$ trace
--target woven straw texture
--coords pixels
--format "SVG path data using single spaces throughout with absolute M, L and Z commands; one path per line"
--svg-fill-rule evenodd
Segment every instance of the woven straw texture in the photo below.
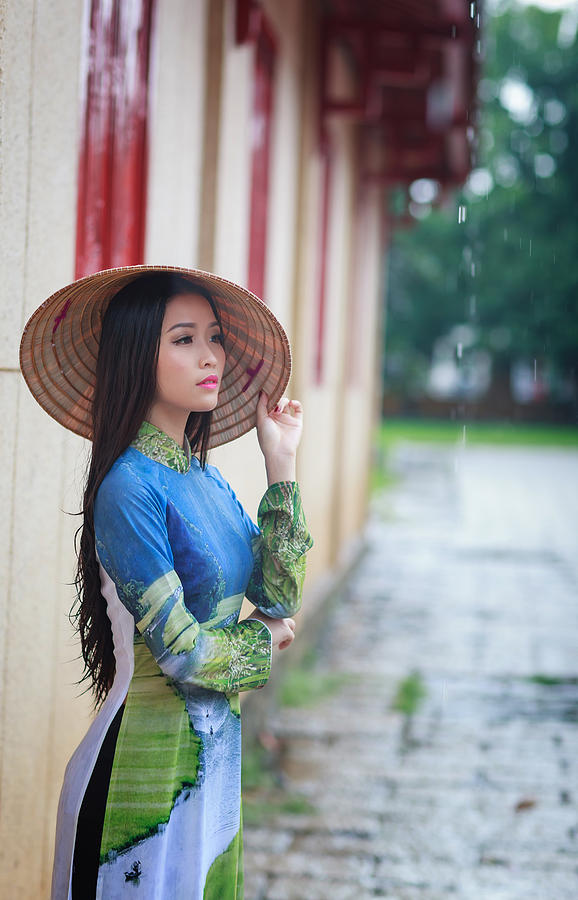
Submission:
M 291 371 L 291 356 L 289 343 L 283 327 L 265 304 L 253 294 L 235 283 L 203 271 L 177 267 L 144 265 L 111 269 L 85 277 L 52 294 L 30 317 L 23 334 L 20 349 L 20 364 L 23 375 L 35 399 L 53 418 L 70 430 L 86 438 L 91 439 L 91 403 L 94 387 L 102 315 L 111 299 L 121 288 L 141 274 L 155 272 L 171 272 L 187 278 L 193 286 L 201 285 L 210 291 L 220 313 L 225 340 L 226 363 L 217 406 L 214 411 L 209 446 L 214 447 L 228 442 L 248 432 L 256 423 L 256 409 L 260 390 L 264 390 L 269 398 L 268 409 L 272 410 L 285 390 Z

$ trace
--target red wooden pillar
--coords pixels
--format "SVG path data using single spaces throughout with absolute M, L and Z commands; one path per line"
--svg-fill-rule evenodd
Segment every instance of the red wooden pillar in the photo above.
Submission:
M 146 198 L 148 92 L 149 66 L 154 0 L 92 0 L 85 44 L 82 115 L 82 130 L 79 156 L 76 247 L 76 277 L 106 268 L 143 262 L 144 253 Z

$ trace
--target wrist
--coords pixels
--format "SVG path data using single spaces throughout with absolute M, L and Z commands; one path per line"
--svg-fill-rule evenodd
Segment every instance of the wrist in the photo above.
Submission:
M 268 485 L 284 481 L 296 481 L 296 458 L 295 454 L 287 454 L 285 455 L 278 455 L 265 457 L 265 463 Z

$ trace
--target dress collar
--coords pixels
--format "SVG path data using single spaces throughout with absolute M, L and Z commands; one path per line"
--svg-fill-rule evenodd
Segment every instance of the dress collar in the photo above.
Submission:
M 182 474 L 189 472 L 191 461 L 191 449 L 186 434 L 184 439 L 185 445 L 185 450 L 171 437 L 163 431 L 146 421 L 143 421 L 135 438 L 130 445 L 146 456 Z

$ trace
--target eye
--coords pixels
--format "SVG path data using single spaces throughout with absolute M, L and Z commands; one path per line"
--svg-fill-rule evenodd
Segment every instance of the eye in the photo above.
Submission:
M 174 341 L 173 343 L 178 345 L 179 344 L 185 344 L 192 343 L 192 339 L 193 340 L 191 335 L 186 335 Z
M 224 342 L 224 337 L 222 333 L 218 332 L 211 337 L 211 342 L 216 342 L 222 345 Z

